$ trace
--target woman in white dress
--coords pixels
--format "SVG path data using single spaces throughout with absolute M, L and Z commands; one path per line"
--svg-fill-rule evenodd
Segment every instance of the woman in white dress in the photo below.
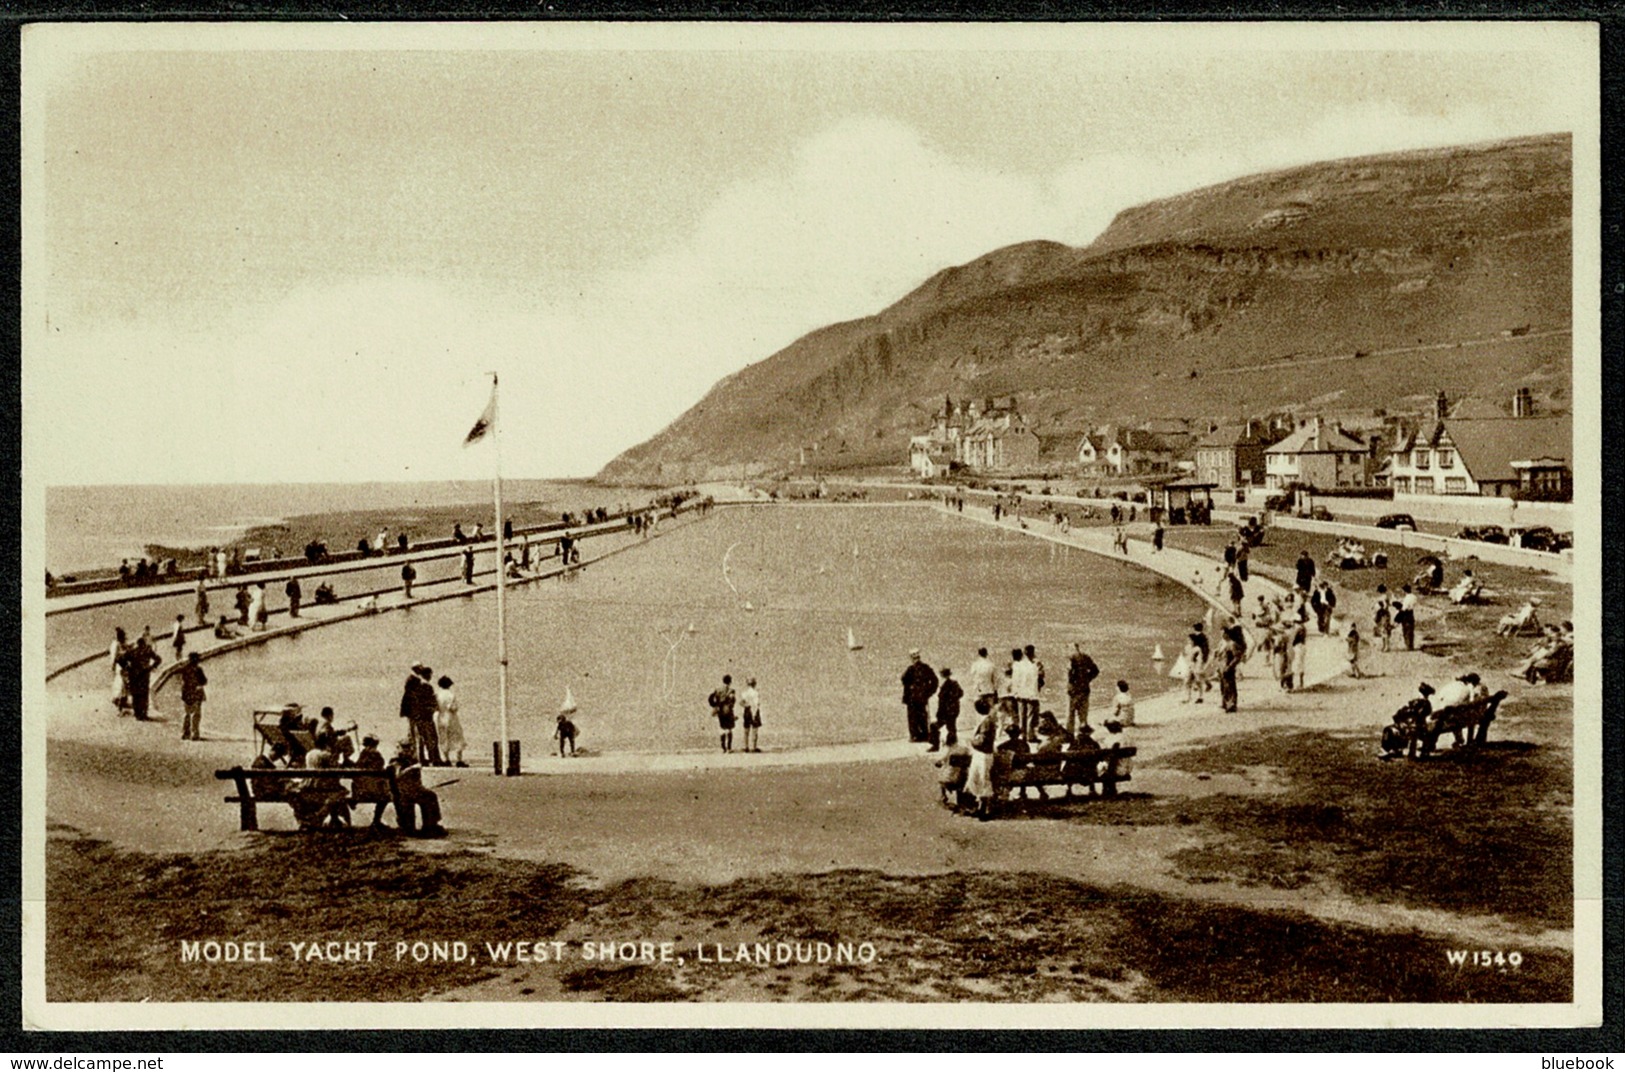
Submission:
M 115 639 L 109 648 L 112 676 L 111 697 L 116 710 L 122 715 L 129 706 L 128 680 L 121 659 L 128 647 L 125 631 L 120 627 L 115 629 Z
M 435 690 L 436 704 L 435 719 L 439 745 L 445 759 L 458 767 L 467 767 L 464 757 L 466 740 L 458 714 L 458 703 L 453 687 L 453 680 L 446 676 L 440 676 Z

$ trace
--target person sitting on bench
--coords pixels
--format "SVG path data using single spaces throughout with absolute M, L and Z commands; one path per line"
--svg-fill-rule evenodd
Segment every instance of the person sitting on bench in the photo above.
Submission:
M 1022 732 L 1020 725 L 1012 722 L 1005 730 L 1006 738 L 997 745 L 997 751 L 1014 754 L 1030 754 L 1031 748 Z M 1027 799 L 1027 786 L 1021 785 L 1021 799 Z M 1042 787 L 1038 787 L 1041 799 L 1047 799 L 1047 795 Z
M 292 800 L 296 817 L 302 830 L 318 829 L 330 822 L 333 827 L 348 827 L 350 823 L 348 795 L 340 782 L 334 779 L 308 779 L 296 792 Z M 337 757 L 333 752 L 331 735 L 323 733 L 316 738 L 315 747 L 305 756 L 310 770 L 332 770 L 340 768 Z
M 1446 710 L 1469 705 L 1488 698 L 1489 694 L 1487 687 L 1483 685 L 1477 673 L 1469 672 L 1446 684 L 1437 691 L 1433 701 L 1430 729 L 1441 725 Z M 1452 726 L 1454 747 L 1460 748 L 1464 742 L 1461 726 Z
M 352 799 L 355 804 L 373 803 L 374 811 L 370 827 L 375 830 L 383 828 L 382 818 L 385 807 L 392 802 L 387 782 L 385 778 L 356 777 L 352 785 Z M 360 770 L 384 770 L 385 762 L 377 747 L 379 738 L 370 734 L 363 737 L 362 748 L 356 758 L 355 767 Z
M 252 770 L 278 770 L 287 768 L 287 748 L 285 744 L 278 742 L 271 745 L 269 755 L 262 753 L 255 758 L 251 765 Z M 286 785 L 277 781 L 267 780 L 258 784 L 254 790 L 255 798 L 262 800 L 283 800 L 287 798 Z
M 444 837 L 446 832 L 441 825 L 441 813 L 437 794 L 422 785 L 422 767 L 417 757 L 415 743 L 410 739 L 399 742 L 396 755 L 389 765 L 395 770 L 401 809 L 417 808 L 421 820 L 417 824 L 417 835 L 425 837 Z M 397 815 L 397 819 L 403 830 L 409 826 L 405 816 Z
M 1405 755 L 1431 715 L 1432 707 L 1430 698 L 1434 693 L 1433 687 L 1424 682 L 1420 684 L 1417 693 L 1394 713 L 1390 725 L 1382 729 L 1380 758 L 1387 759 Z
M 1060 723 L 1053 712 L 1046 711 L 1039 714 L 1037 730 L 1043 742 L 1034 750 L 1040 754 L 1048 754 L 1066 751 L 1072 747 L 1073 738 Z

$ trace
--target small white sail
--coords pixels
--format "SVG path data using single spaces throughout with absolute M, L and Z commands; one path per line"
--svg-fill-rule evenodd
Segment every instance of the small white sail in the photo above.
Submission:
M 1161 662 L 1165 660 L 1165 656 L 1159 642 L 1155 647 L 1152 657 L 1153 662 Z
M 577 703 L 569 686 L 567 686 L 564 700 L 559 709 L 560 714 L 570 714 L 576 712 L 578 709 Z
M 849 651 L 861 650 L 863 646 L 856 640 L 855 633 L 849 625 L 847 636 L 847 647 Z
M 743 609 L 748 612 L 754 611 L 755 608 L 752 602 L 747 600 L 743 605 Z

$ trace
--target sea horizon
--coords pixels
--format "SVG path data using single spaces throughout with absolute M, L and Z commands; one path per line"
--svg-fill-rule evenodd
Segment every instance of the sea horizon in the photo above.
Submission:
M 257 526 L 277 524 L 296 517 L 352 511 L 491 505 L 491 479 L 402 481 L 84 484 L 48 485 L 45 489 L 45 567 L 56 575 L 114 567 L 123 559 L 140 559 L 148 546 L 204 548 L 228 543 Z M 589 478 L 503 478 L 504 498 L 511 502 L 538 502 L 573 497 L 585 489 L 603 488 L 606 494 L 626 492 L 622 486 L 597 484 Z

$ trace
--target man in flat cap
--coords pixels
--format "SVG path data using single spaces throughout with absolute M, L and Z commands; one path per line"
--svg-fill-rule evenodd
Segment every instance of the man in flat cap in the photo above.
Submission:
M 920 650 L 916 648 L 909 652 L 910 662 L 902 675 L 903 697 L 910 740 L 914 742 L 926 742 L 930 739 L 928 707 L 929 701 L 937 691 L 939 680 L 935 671 L 927 664 L 922 662 Z

